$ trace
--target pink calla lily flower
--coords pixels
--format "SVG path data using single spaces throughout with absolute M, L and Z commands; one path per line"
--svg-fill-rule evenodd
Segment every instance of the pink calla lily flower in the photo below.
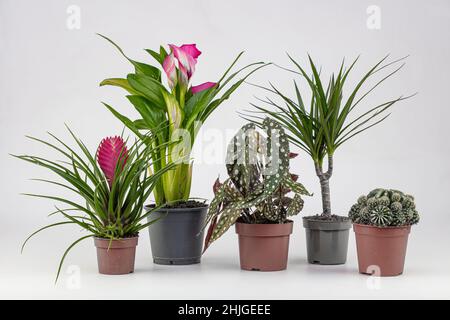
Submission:
M 163 68 L 167 76 L 169 85 L 170 88 L 174 88 L 176 86 L 177 82 L 177 75 L 176 68 L 175 59 L 173 54 L 170 54 L 164 59 L 163 64 Z
M 180 47 L 170 44 L 169 46 L 171 49 L 173 54 L 178 61 L 178 67 L 182 76 L 183 83 L 187 85 L 190 79 L 195 71 L 195 66 L 197 62 L 197 58 L 202 52 L 197 49 L 195 44 L 185 44 Z
M 192 86 L 191 88 L 191 92 L 194 94 L 198 93 L 205 90 L 209 89 L 217 85 L 217 83 L 213 82 L 206 82 L 204 83 L 196 86 Z

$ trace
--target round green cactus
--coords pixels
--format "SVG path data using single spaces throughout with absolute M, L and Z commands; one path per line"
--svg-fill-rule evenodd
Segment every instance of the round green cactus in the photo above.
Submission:
M 373 208 L 377 206 L 378 204 L 378 199 L 374 197 L 372 197 L 367 199 L 367 205 L 369 208 Z
M 372 224 L 377 226 L 384 227 L 388 226 L 392 223 L 393 219 L 392 211 L 387 206 L 383 205 L 379 205 L 369 210 L 371 211 L 370 212 L 370 220 Z
M 400 195 L 398 192 L 393 192 L 391 196 L 391 200 L 394 202 L 400 202 L 402 199 L 401 193 Z
M 415 205 L 413 196 L 405 194 L 399 190 L 378 188 L 373 190 L 366 196 L 362 196 L 358 198 L 357 203 L 352 206 L 349 213 L 349 218 L 355 223 L 371 225 L 380 227 L 399 226 L 412 225 L 418 223 L 420 218 Z
M 378 199 L 378 205 L 385 206 L 387 207 L 390 206 L 390 200 L 388 196 L 383 196 Z
M 358 204 L 362 206 L 368 205 L 367 204 L 367 196 L 363 195 L 359 197 L 357 201 Z
M 390 206 L 391 210 L 394 212 L 398 212 L 402 211 L 403 207 L 401 203 L 397 201 L 396 202 L 392 202 Z
M 352 221 L 358 218 L 361 209 L 361 205 L 358 203 L 356 204 L 354 204 L 351 208 L 348 215 L 349 217 Z
M 400 211 L 396 211 L 396 212 L 393 216 L 394 220 L 393 218 L 392 225 L 395 226 L 401 226 L 406 225 L 408 221 L 408 217 L 407 216 L 404 212 Z

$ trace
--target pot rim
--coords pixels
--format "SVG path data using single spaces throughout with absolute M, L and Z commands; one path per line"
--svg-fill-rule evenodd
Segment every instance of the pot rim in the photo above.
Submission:
M 367 228 L 371 228 L 384 230 L 395 229 L 408 229 L 412 227 L 413 226 L 412 224 L 408 225 L 398 226 L 388 226 L 384 227 L 369 225 L 357 223 L 352 223 L 354 227 L 355 226 Z
M 182 211 L 187 211 L 191 212 L 200 211 L 205 209 L 209 207 L 209 204 L 205 203 L 204 206 L 199 207 L 185 208 L 165 208 L 163 207 L 155 211 L 156 212 L 163 212 L 167 211 L 176 213 Z M 148 205 L 144 205 L 144 210 L 147 210 L 151 208 L 155 205 L 154 204 L 150 204 Z
M 285 225 L 292 224 L 295 222 L 292 220 L 287 220 L 287 222 L 283 223 L 249 223 L 236 221 L 236 224 L 249 225 Z
M 289 221 L 281 224 L 272 223 L 266 224 L 254 224 L 238 222 L 235 223 L 235 229 L 236 233 L 240 236 L 249 237 L 279 237 L 288 236 L 292 234 L 293 228 L 293 221 Z
M 339 231 L 348 230 L 352 227 L 352 223 L 350 220 L 344 221 L 333 221 L 313 220 L 307 219 L 303 216 L 303 225 L 305 229 L 324 231 Z
M 411 225 L 406 226 L 392 227 L 381 227 L 359 224 L 353 224 L 353 229 L 356 235 L 375 237 L 390 238 L 403 237 L 408 236 L 411 230 Z
M 133 248 L 137 246 L 138 244 L 139 234 L 138 236 L 126 238 L 116 239 L 111 240 L 106 238 L 94 237 L 94 243 L 95 247 L 99 248 L 108 249 L 120 249 Z

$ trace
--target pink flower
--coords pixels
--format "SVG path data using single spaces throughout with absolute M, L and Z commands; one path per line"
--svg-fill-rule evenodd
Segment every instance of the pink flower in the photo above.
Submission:
M 111 187 L 114 180 L 116 168 L 119 164 L 119 160 L 123 168 L 127 160 L 128 156 L 128 151 L 124 141 L 121 137 L 117 136 L 113 137 L 108 137 L 103 139 L 100 144 L 97 151 L 97 160 L 99 164 L 107 179 L 110 186 Z
M 194 94 L 195 94 L 213 87 L 217 85 L 217 83 L 213 82 L 206 82 L 204 83 L 196 86 L 192 86 L 191 88 L 191 92 Z
M 196 48 L 196 44 L 185 44 L 180 47 L 170 44 L 169 46 L 171 49 L 173 54 L 178 61 L 178 67 L 180 71 L 181 75 L 181 81 L 187 86 L 190 79 L 195 71 L 195 66 L 197 62 L 197 58 L 202 53 Z
M 164 59 L 163 64 L 163 68 L 167 76 L 170 88 L 174 88 L 177 82 L 177 75 L 175 61 L 174 56 L 175 55 L 171 54 Z

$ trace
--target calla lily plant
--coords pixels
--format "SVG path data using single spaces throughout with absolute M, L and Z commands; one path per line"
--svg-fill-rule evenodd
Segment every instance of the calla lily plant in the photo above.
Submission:
M 169 44 L 167 50 L 162 45 L 157 52 L 149 49 L 145 50 L 156 60 L 158 67 L 131 59 L 110 39 L 101 35 L 118 49 L 121 54 L 133 65 L 135 71 L 122 78 L 111 78 L 103 80 L 100 85 L 109 85 L 121 87 L 128 92 L 127 98 L 138 112 L 141 117 L 133 120 L 121 113 L 111 106 L 104 103 L 107 108 L 127 127 L 139 138 L 143 140 L 148 146 L 160 150 L 153 153 L 151 171 L 156 172 L 171 164 L 175 163 L 175 168 L 165 173 L 153 192 L 156 204 L 158 205 L 181 200 L 187 200 L 190 196 L 190 192 L 192 172 L 192 164 L 190 156 L 195 139 L 201 126 L 216 108 L 223 102 L 253 73 L 268 64 L 258 62 L 247 65 L 231 73 L 231 71 L 243 53 L 239 54 L 219 80 L 196 85 L 192 85 L 191 81 L 201 52 L 195 44 L 186 44 L 179 46 Z M 150 131 L 153 139 L 144 139 Z M 241 74 L 240 79 L 234 80 Z

